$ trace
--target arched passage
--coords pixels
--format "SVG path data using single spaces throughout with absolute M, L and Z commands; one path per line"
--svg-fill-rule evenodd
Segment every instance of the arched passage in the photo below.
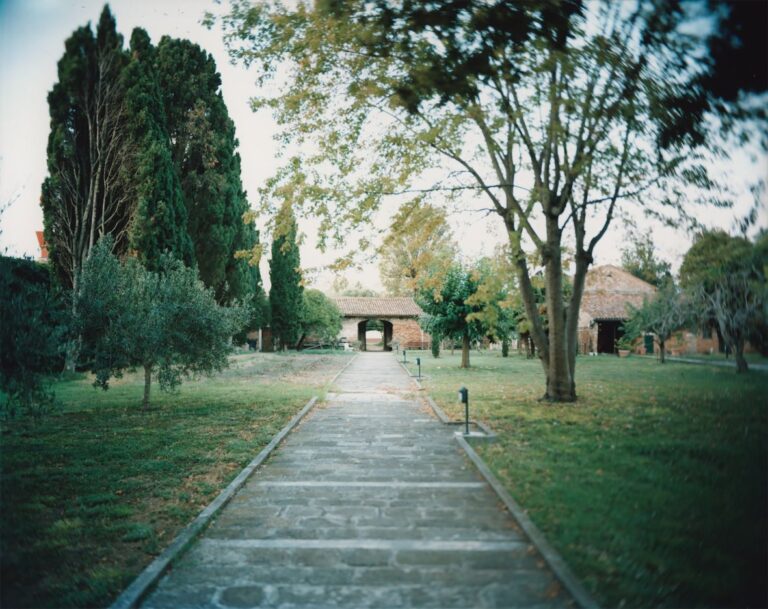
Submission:
M 377 345 L 367 345 L 366 333 L 371 329 L 376 329 L 381 331 L 381 350 L 388 351 L 392 350 L 391 344 L 393 335 L 393 325 L 391 321 L 384 319 L 366 319 L 357 323 L 358 333 L 358 341 L 360 345 L 360 349 L 364 351 L 373 350 L 380 350 Z

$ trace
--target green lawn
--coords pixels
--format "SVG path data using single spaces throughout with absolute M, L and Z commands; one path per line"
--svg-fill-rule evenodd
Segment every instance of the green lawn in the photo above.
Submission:
M 127 375 L 106 392 L 94 389 L 87 378 L 60 382 L 54 387 L 62 407 L 39 423 L 27 419 L 3 421 L 0 438 L 0 605 L 4 607 L 104 607 L 189 523 L 313 395 L 322 394 L 328 381 L 349 361 L 349 355 L 243 354 L 232 358 L 232 368 L 214 378 L 185 383 L 177 394 L 164 394 L 153 387 L 153 410 L 141 412 L 142 382 L 138 375 Z
M 444 354 L 435 361 L 428 352 L 409 353 L 409 366 L 417 354 L 421 357 L 425 388 L 453 418 L 464 416 L 456 395 L 461 384 L 469 387 L 471 414 L 484 420 L 500 434 L 498 443 L 479 447 L 479 452 L 600 602 L 606 607 L 765 607 L 767 562 L 766 516 L 768 471 L 768 374 L 755 372 L 740 376 L 730 369 L 677 363 L 661 365 L 651 359 L 602 356 L 577 360 L 577 404 L 555 405 L 536 400 L 544 393 L 543 372 L 538 360 L 472 353 L 472 370 L 459 370 L 459 355 Z

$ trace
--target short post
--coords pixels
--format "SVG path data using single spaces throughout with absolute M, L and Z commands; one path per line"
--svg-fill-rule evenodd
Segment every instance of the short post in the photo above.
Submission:
M 417 357 L 416 360 L 417 365 L 418 369 L 418 377 L 420 380 L 421 376 L 420 369 L 421 364 L 420 357 Z
M 404 348 L 403 353 L 403 362 L 405 365 L 406 361 L 406 351 Z
M 468 397 L 468 389 L 462 386 L 458 391 L 459 401 L 464 404 L 465 408 L 465 435 L 469 435 L 469 420 Z

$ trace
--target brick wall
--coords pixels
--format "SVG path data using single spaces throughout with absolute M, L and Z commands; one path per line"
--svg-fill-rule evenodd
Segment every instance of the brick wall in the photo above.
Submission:
M 422 348 L 427 349 L 430 347 L 430 335 L 422 331 L 417 321 L 413 319 L 393 319 L 393 343 L 399 343 L 400 349 L 418 349 Z

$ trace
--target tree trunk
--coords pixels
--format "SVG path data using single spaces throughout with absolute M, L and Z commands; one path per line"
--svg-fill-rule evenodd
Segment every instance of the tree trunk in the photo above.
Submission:
M 462 351 L 461 368 L 470 368 L 470 340 L 469 335 L 466 331 L 462 338 Z
M 576 261 L 571 300 L 566 311 L 566 339 L 568 343 L 568 361 L 571 379 L 573 395 L 576 399 L 575 378 L 576 358 L 578 350 L 578 329 L 579 313 L 585 285 L 587 271 L 591 262 L 591 256 L 584 255 L 576 257 Z
M 573 378 L 569 364 L 569 347 L 566 332 L 566 316 L 562 293 L 562 256 L 560 248 L 559 230 L 557 218 L 547 217 L 547 224 L 548 241 L 547 245 L 549 258 L 546 265 L 547 305 L 547 315 L 549 323 L 546 399 L 556 402 L 571 402 L 576 400 Z
M 297 351 L 301 351 L 306 338 L 306 334 L 302 334 L 297 343 L 296 344 L 296 349 Z
M 734 354 L 735 359 L 737 367 L 737 373 L 744 373 L 748 371 L 748 365 L 746 360 L 744 357 L 744 340 L 737 340 L 735 345 Z
M 64 370 L 70 372 L 75 372 L 76 364 L 79 354 L 80 336 L 72 337 L 67 342 L 65 350 L 65 357 Z M 77 318 L 77 300 L 78 278 L 78 271 L 75 267 L 73 274 L 73 286 L 72 290 L 71 315 L 73 320 Z
M 150 393 L 151 381 L 152 365 L 145 365 L 144 368 L 144 390 L 142 406 L 144 410 L 148 410 L 150 403 Z
M 661 339 L 659 339 L 659 345 L 660 363 L 663 364 L 665 363 L 665 340 Z

